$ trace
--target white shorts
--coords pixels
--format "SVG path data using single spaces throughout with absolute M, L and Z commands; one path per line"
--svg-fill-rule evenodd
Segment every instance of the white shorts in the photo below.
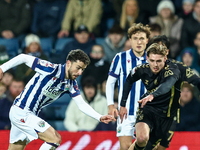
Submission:
M 47 130 L 50 126 L 49 124 L 42 119 L 37 116 L 32 112 L 27 110 L 22 109 L 17 106 L 13 105 L 10 110 L 9 117 L 11 121 L 10 142 L 9 140 L 10 143 L 14 143 L 20 140 L 24 141 L 25 139 L 27 140 L 27 144 L 31 141 L 35 139 L 38 139 L 38 132 L 43 132 Z
M 133 138 L 135 138 L 134 134 L 135 130 L 135 125 L 134 127 L 135 123 L 135 116 L 131 115 L 132 116 L 127 116 L 127 119 L 124 118 L 122 124 L 121 121 L 120 117 L 118 117 L 117 122 L 117 137 L 122 136 L 133 136 Z

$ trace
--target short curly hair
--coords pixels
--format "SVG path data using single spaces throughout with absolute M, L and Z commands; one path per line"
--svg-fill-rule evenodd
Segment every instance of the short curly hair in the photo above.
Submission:
M 167 54 L 167 47 L 159 44 L 158 43 L 154 43 L 148 47 L 146 51 L 147 53 L 148 58 L 150 54 L 156 54 L 164 56 L 168 55 Z
M 149 25 L 145 25 L 145 26 L 141 23 L 136 23 L 138 24 L 134 23 L 128 30 L 128 36 L 130 39 L 132 35 L 138 32 L 142 32 L 146 33 L 146 37 L 149 38 L 151 32 L 150 29 Z
M 71 50 L 68 55 L 66 59 L 66 61 L 69 60 L 72 62 L 76 62 L 78 60 L 82 62 L 87 65 L 91 64 L 90 63 L 90 59 L 86 53 L 84 51 L 80 49 L 75 49 L 77 50 Z

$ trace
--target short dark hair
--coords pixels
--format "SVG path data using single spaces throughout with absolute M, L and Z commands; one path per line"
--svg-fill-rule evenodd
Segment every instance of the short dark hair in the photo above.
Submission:
M 87 87 L 94 87 L 96 91 L 97 89 L 97 83 L 94 77 L 90 76 L 88 76 L 83 79 L 81 85 L 82 83 L 82 88 Z
M 141 23 L 136 24 L 135 22 L 128 30 L 128 36 L 130 39 L 132 35 L 137 33 L 138 32 L 142 32 L 146 33 L 146 37 L 149 38 L 151 32 L 150 29 L 149 25 L 145 25 L 145 26 Z
M 160 33 L 161 33 L 161 26 L 160 25 L 156 23 L 153 23 L 149 25 L 151 31 L 156 31 Z
M 90 60 L 88 56 L 84 51 L 80 49 L 75 49 L 77 50 L 71 50 L 68 55 L 66 60 L 70 60 L 72 62 L 76 62 L 78 60 L 82 62 L 87 65 L 91 64 L 90 63 Z
M 154 43 L 160 43 L 161 41 L 162 45 L 163 45 L 167 47 L 168 50 L 170 47 L 170 42 L 166 35 L 158 35 L 160 36 L 155 36 L 152 38 L 150 40 L 148 44 L 148 46 L 149 46 Z
M 109 34 L 114 34 L 114 33 L 118 34 L 122 34 L 123 36 L 124 32 L 123 29 L 119 26 L 121 25 L 116 24 L 115 23 L 109 31 Z

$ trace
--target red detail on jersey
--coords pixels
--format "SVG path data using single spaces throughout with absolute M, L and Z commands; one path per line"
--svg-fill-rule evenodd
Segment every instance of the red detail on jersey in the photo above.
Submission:
M 48 67 L 48 63 L 46 63 L 46 67 Z
M 24 123 L 25 123 L 24 119 L 19 120 Z
M 74 85 L 74 87 L 76 90 L 77 91 L 78 90 L 78 86 L 76 85 Z
M 53 79 L 53 82 L 56 78 L 55 76 Z
M 126 60 L 128 61 L 129 64 L 130 62 L 130 60 Z
M 53 64 L 50 64 L 51 67 L 53 67 Z

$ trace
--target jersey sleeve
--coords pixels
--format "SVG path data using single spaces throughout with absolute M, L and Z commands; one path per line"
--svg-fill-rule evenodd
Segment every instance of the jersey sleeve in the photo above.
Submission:
M 73 80 L 73 83 L 70 87 L 69 92 L 71 93 L 69 93 L 72 98 L 76 97 L 76 96 L 80 95 L 80 89 L 79 91 L 78 85 L 76 80 Z
M 80 110 L 87 115 L 99 121 L 100 121 L 100 119 L 102 115 L 98 113 L 88 104 L 84 101 L 81 95 L 77 95 L 79 96 L 73 97 L 73 99 L 77 105 Z
M 198 88 L 200 92 L 200 78 L 195 74 L 191 68 L 183 64 L 179 64 L 179 67 L 182 75 L 182 79 L 183 81 L 187 81 L 189 83 L 193 84 L 193 85 L 198 87 Z
M 120 53 L 116 54 L 116 55 L 113 59 L 112 63 L 111 63 L 109 71 L 109 75 L 113 77 L 118 78 L 120 74 L 121 65 L 120 60 L 121 60 L 120 57 Z
M 2 70 L 4 72 L 12 68 L 24 63 L 29 67 L 31 68 L 33 63 L 34 62 L 36 57 L 34 57 L 29 55 L 23 54 L 21 54 L 17 56 L 8 61 L 0 66 L 0 67 Z
M 49 74 L 53 73 L 53 76 L 58 77 L 61 75 L 60 72 L 61 69 L 59 69 L 59 65 L 58 64 L 54 64 L 48 61 L 37 58 L 36 57 L 31 67 L 31 69 L 35 70 L 37 73 L 44 74 Z
M 174 66 L 175 67 L 167 69 L 163 72 L 165 73 L 160 75 L 164 77 L 161 77 L 165 79 L 163 81 L 154 92 L 150 93 L 151 95 L 152 93 L 154 97 L 157 97 L 161 95 L 165 94 L 170 91 L 172 87 L 180 77 L 181 76 L 180 73 L 180 69 L 179 71 L 178 67 Z

